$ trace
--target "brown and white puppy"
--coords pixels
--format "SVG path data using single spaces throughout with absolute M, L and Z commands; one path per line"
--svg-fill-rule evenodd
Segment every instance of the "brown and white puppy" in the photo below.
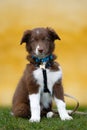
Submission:
M 28 59 L 30 63 L 28 64 L 27 65 L 23 75 L 18 85 L 13 98 L 13 102 L 12 109 L 14 116 L 19 117 L 30 117 L 30 122 L 40 122 L 41 116 L 46 116 L 49 118 L 53 116 L 52 107 L 52 99 L 53 97 L 56 103 L 59 115 L 62 121 L 63 120 L 71 120 L 72 118 L 73 117 L 69 116 L 66 110 L 66 105 L 64 101 L 64 94 L 62 84 L 62 71 L 60 66 L 57 62 L 53 61 L 57 58 L 56 57 L 53 53 L 55 46 L 54 41 L 58 39 L 59 41 L 60 39 L 59 37 L 53 29 L 47 28 L 36 28 L 32 30 L 28 30 L 24 32 L 20 45 L 21 44 L 25 42 L 26 44 L 26 50 L 27 50 L 29 54 L 27 58 Z M 45 69 L 47 81 L 44 81 L 43 71 L 42 73 L 43 68 Z M 44 91 L 44 86 L 45 82 L 46 82 L 47 88 L 50 91 Z M 42 69 L 40 66 L 42 65 Z M 45 66 L 44 68 L 43 65 Z

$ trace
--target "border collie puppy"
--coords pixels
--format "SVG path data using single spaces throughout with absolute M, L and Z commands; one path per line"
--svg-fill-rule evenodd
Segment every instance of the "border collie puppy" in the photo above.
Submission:
M 24 43 L 26 43 L 26 49 L 29 54 L 27 57 L 29 64 L 27 64 L 25 70 L 21 79 L 17 87 L 13 97 L 12 108 L 13 115 L 17 117 L 23 117 L 23 118 L 27 117 L 29 118 L 30 116 L 30 122 L 40 122 L 42 116 L 47 116 L 48 118 L 52 117 L 54 113 L 52 111 L 52 98 L 53 98 L 56 104 L 60 118 L 62 119 L 60 120 L 70 120 L 73 118 L 67 113 L 66 109 L 66 105 L 64 101 L 64 95 L 62 83 L 62 71 L 60 65 L 56 62 L 55 61 L 56 57 L 53 53 L 55 46 L 54 41 L 56 40 L 60 40 L 60 38 L 56 32 L 52 29 L 48 28 L 36 28 L 34 29 L 25 31 L 21 40 L 21 45 Z

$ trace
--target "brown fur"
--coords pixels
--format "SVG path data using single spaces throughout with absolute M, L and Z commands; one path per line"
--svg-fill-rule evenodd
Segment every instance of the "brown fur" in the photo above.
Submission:
M 21 43 L 21 45 L 24 41 L 26 44 L 26 49 L 30 55 L 28 55 L 27 59 L 31 62 L 28 64 L 27 65 L 23 75 L 18 85 L 13 97 L 12 108 L 12 110 L 14 114 L 14 116 L 25 117 L 29 117 L 31 114 L 30 110 L 29 95 L 30 94 L 38 93 L 39 87 L 40 87 L 37 83 L 34 77 L 33 76 L 33 71 L 38 68 L 34 66 L 36 65 L 35 61 L 32 58 L 31 56 L 34 55 L 34 51 L 36 46 L 38 42 L 40 46 L 40 49 L 43 49 L 46 56 L 47 55 L 52 54 L 54 50 L 55 47 L 54 40 L 58 39 L 59 41 L 60 39 L 59 37 L 54 30 L 47 28 L 35 28 L 37 29 L 29 30 L 25 31 L 22 38 Z M 56 83 L 55 84 L 53 88 L 53 94 L 58 98 L 62 100 L 64 100 L 63 92 L 62 81 L 61 79 L 60 82 Z M 53 71 L 57 71 L 59 68 L 58 69 L 59 64 L 53 61 L 57 58 L 56 57 L 54 54 L 54 60 L 53 58 L 52 65 L 48 68 Z M 46 113 L 52 110 L 52 104 L 49 104 L 49 108 L 45 109 L 45 108 L 42 109 L 41 113 L 42 117 L 44 115 L 46 115 Z M 39 34 L 35 32 L 39 30 Z M 40 104 L 41 106 L 42 108 L 42 104 Z

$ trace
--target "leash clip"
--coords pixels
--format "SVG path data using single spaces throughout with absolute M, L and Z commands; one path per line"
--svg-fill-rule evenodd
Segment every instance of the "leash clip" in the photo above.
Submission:
M 45 69 L 45 64 L 41 64 L 40 67 L 41 69 Z

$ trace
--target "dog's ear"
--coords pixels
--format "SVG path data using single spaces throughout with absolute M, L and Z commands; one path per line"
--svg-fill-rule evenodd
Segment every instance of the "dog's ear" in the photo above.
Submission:
M 47 27 L 48 33 L 51 37 L 51 38 L 53 41 L 59 39 L 57 40 L 61 40 L 57 33 L 52 29 Z
M 21 40 L 20 45 L 25 42 L 26 43 L 28 43 L 31 33 L 31 30 L 26 30 L 23 35 Z

